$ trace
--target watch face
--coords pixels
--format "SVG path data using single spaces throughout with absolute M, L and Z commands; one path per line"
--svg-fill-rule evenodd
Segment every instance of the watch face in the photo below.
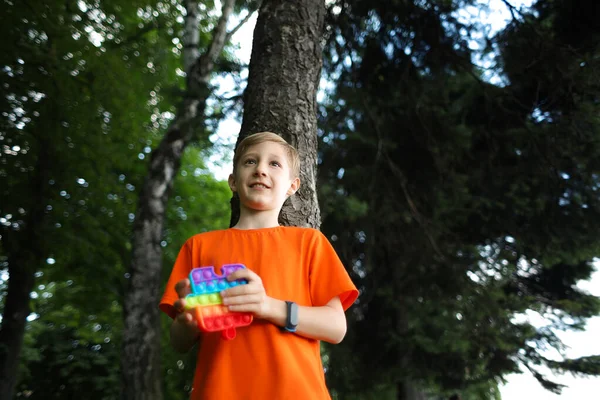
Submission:
M 298 322 L 298 306 L 296 303 L 292 302 L 288 302 L 288 324 L 294 327 L 297 326 Z

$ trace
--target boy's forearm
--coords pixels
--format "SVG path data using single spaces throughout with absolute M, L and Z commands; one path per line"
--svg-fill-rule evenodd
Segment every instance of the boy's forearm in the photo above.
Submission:
M 296 333 L 305 337 L 324 341 L 336 344 L 341 342 L 345 335 L 347 327 L 345 315 L 338 298 L 336 299 L 340 306 L 333 301 L 324 306 L 316 307 L 298 306 L 298 324 L 296 329 Z M 285 301 L 270 298 L 272 314 L 266 319 L 278 326 L 282 327 L 286 325 L 287 310 Z
M 199 332 L 191 330 L 189 327 L 182 323 L 176 318 L 172 322 L 170 330 L 170 342 L 175 351 L 181 353 L 185 353 L 190 350 L 199 339 L 200 335 Z

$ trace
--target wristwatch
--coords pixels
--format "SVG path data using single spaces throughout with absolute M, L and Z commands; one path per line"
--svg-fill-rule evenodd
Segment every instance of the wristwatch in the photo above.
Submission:
M 298 324 L 298 305 L 294 302 L 290 301 L 286 301 L 286 308 L 287 312 L 286 319 L 286 324 L 283 329 L 290 332 L 295 332 Z

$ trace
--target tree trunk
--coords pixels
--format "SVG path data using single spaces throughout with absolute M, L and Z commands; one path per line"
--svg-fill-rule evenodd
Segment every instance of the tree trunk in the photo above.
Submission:
M 186 99 L 183 109 L 156 150 L 152 154 L 148 173 L 139 198 L 138 211 L 133 229 L 132 250 L 132 257 L 124 300 L 124 328 L 122 361 L 123 399 L 162 399 L 160 357 L 160 326 L 159 311 L 157 307 L 162 269 L 162 256 L 161 241 L 168 195 L 180 165 L 180 159 L 195 130 L 194 120 L 199 123 L 204 111 L 206 98 Z
M 9 259 L 9 276 L 8 289 L 0 333 L 0 399 L 5 400 L 12 399 L 17 377 L 18 363 L 22 347 L 27 315 L 30 314 L 29 298 L 34 284 L 34 274 L 32 268 L 27 268 L 28 262 L 38 266 L 40 260 L 36 260 L 31 255 L 19 258 Z
M 427 400 L 427 396 L 422 390 L 411 378 L 408 374 L 403 374 L 403 376 L 399 376 L 396 385 L 396 396 L 397 400 Z M 400 337 L 406 337 L 409 327 L 409 323 L 406 300 L 402 294 L 396 296 L 396 312 L 395 316 L 396 332 Z M 405 263 L 388 259 L 386 264 L 392 266 L 392 279 L 395 284 L 395 293 L 404 293 L 403 283 L 405 280 L 405 273 L 406 267 Z M 402 371 L 410 371 L 410 366 L 412 355 L 402 348 L 398 355 L 398 360 Z M 391 243 L 385 242 L 389 245 Z
M 397 384 L 397 400 L 427 400 L 427 397 L 424 392 L 423 392 L 410 382 L 404 381 Z
M 35 174 L 31 182 L 31 196 L 28 216 L 18 230 L 13 230 L 3 238 L 8 259 L 9 282 L 0 330 L 0 400 L 9 400 L 13 398 L 17 375 L 19 360 L 25 332 L 26 320 L 31 311 L 30 306 L 30 294 L 33 290 L 35 279 L 34 275 L 37 268 L 43 264 L 45 255 L 43 247 L 45 204 L 43 194 L 48 181 L 46 174 L 49 169 L 47 149 L 46 144 L 40 143 L 38 160 L 35 169 Z
M 223 1 L 222 15 L 213 33 L 212 42 L 205 54 L 199 55 L 198 1 L 186 1 L 185 35 L 182 42 L 184 50 L 183 58 L 187 79 L 187 86 L 182 106 L 158 147 L 153 151 L 149 165 L 149 169 L 140 194 L 137 213 L 132 234 L 132 257 L 124 300 L 124 322 L 123 351 L 121 365 L 122 386 L 121 397 L 128 400 L 162 400 L 162 379 L 160 359 L 160 317 L 158 307 L 162 265 L 162 249 L 160 243 L 162 236 L 168 196 L 180 166 L 180 160 L 187 145 L 193 140 L 196 133 L 202 130 L 207 97 L 210 93 L 208 85 L 215 61 L 233 32 L 226 33 L 226 24 L 233 10 L 234 0 Z
M 320 227 L 320 214 L 316 190 L 317 144 L 317 132 L 316 97 L 322 66 L 322 48 L 321 43 L 324 25 L 325 9 L 323 0 L 303 0 L 297 1 L 275 0 L 265 0 L 262 4 L 254 33 L 252 54 L 249 69 L 248 85 L 244 94 L 244 115 L 238 142 L 250 134 L 262 131 L 271 131 L 280 135 L 298 149 L 301 160 L 301 188 L 284 206 L 280 215 L 280 222 L 285 225 Z M 236 223 L 239 217 L 239 205 L 236 197 L 232 201 L 232 226 Z

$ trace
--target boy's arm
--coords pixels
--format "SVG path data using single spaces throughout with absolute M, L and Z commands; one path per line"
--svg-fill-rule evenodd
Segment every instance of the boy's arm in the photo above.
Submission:
M 287 315 L 286 303 L 282 300 L 272 298 L 267 296 L 260 277 L 249 269 L 240 269 L 231 274 L 228 278 L 229 280 L 246 279 L 248 284 L 234 287 L 222 292 L 223 302 L 228 305 L 231 311 L 244 312 L 252 312 L 255 317 L 267 320 L 281 327 L 285 326 Z M 334 297 L 326 305 L 316 307 L 298 306 L 298 324 L 296 333 L 302 336 L 314 339 L 321 340 L 336 344 L 342 341 L 346 333 L 346 317 L 339 297 Z
M 296 333 L 302 336 L 314 339 L 322 340 L 330 343 L 337 344 L 342 341 L 346 333 L 347 327 L 345 314 L 340 299 L 336 296 L 324 306 L 316 307 L 298 306 L 298 324 L 296 329 Z M 264 318 L 277 325 L 282 327 L 286 325 L 287 309 L 285 301 L 274 299 L 267 296 L 267 301 L 272 304 L 267 308 L 271 311 Z
M 185 309 L 185 296 L 191 292 L 191 288 L 189 279 L 185 279 L 175 284 L 175 289 L 179 297 L 179 299 L 174 302 L 174 308 L 179 312 L 172 322 L 170 330 L 170 344 L 177 352 L 184 353 L 190 350 L 200 337 L 200 331 L 195 320 L 190 313 L 182 311 Z

